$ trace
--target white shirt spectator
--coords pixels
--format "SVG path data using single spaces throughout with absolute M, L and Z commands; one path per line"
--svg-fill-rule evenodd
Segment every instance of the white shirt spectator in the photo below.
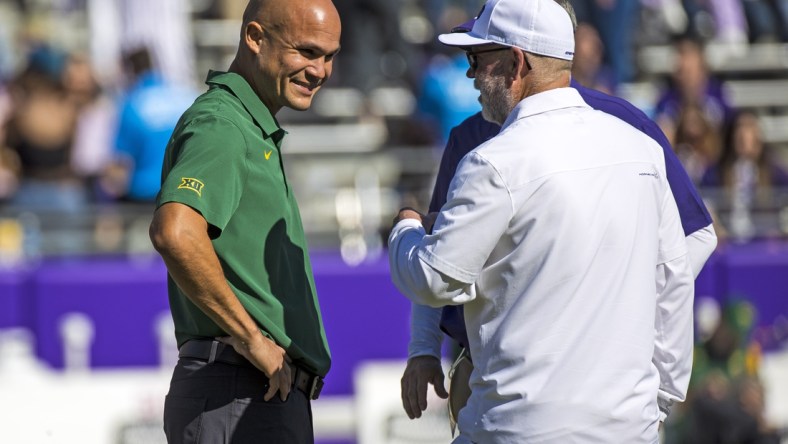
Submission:
M 391 276 L 398 288 L 414 302 L 429 305 L 464 304 L 473 365 L 471 397 L 459 417 L 460 443 L 658 442 L 657 426 L 672 402 L 684 400 L 691 370 L 693 277 L 676 205 L 667 183 L 662 150 L 653 140 L 616 118 L 590 108 L 572 88 L 561 88 L 530 96 L 519 103 L 504 124 L 500 134 L 467 155 L 460 164 L 432 234 L 427 236 L 418 221 L 405 218 L 394 227 L 390 237 Z

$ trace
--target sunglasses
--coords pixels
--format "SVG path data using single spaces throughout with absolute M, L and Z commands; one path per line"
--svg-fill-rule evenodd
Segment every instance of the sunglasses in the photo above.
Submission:
M 475 71 L 478 67 L 478 54 L 483 54 L 483 53 L 499 51 L 506 50 L 510 50 L 510 47 L 501 47 L 485 50 L 472 52 L 470 51 L 466 51 L 466 57 L 471 69 Z M 530 72 L 532 68 L 527 57 L 523 51 L 526 66 Z
M 486 50 L 472 52 L 470 51 L 466 51 L 466 57 L 470 66 L 471 70 L 476 70 L 478 66 L 478 54 L 481 54 L 491 52 L 507 50 L 512 49 L 509 47 L 500 47 Z

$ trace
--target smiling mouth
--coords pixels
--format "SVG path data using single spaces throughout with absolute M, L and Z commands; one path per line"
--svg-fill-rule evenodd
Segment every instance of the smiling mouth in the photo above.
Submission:
M 312 93 L 321 85 L 317 84 L 313 84 L 296 81 L 292 81 L 299 89 L 303 91 L 311 94 Z

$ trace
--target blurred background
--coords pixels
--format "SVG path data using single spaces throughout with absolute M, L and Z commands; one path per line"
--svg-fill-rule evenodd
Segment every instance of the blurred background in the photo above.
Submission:
M 236 50 L 244 0 L 0 0 L 0 419 L 0 441 L 11 443 L 164 443 L 161 421 L 163 401 L 177 353 L 166 297 L 166 271 L 146 235 L 159 182 L 164 147 L 179 116 L 202 90 L 208 69 L 227 70 Z M 689 398 L 669 417 L 664 438 L 667 443 L 788 443 L 788 133 L 788 0 L 575 0 L 579 22 L 573 77 L 583 84 L 629 99 L 660 124 L 713 214 L 720 244 L 696 282 L 696 358 Z M 320 444 L 438 443 L 450 440 L 445 403 L 434 397 L 424 418 L 409 422 L 399 402 L 399 383 L 407 351 L 409 304 L 390 283 L 384 244 L 395 210 L 406 205 L 426 210 L 441 152 L 450 128 L 480 109 L 463 53 L 437 45 L 435 36 L 476 15 L 482 0 L 334 0 L 343 20 L 342 48 L 332 78 L 306 113 L 284 109 L 277 117 L 289 133 L 283 149 L 288 176 L 299 198 L 334 364 L 321 397 L 314 405 L 315 431 Z

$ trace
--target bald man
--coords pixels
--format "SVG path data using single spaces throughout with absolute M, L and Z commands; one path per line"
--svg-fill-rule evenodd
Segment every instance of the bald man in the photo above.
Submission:
M 259 0 L 250 2 L 245 10 L 238 52 L 227 72 L 210 71 L 206 82 L 209 88 L 183 115 L 169 142 L 163 164 L 162 183 L 150 232 L 151 240 L 167 265 L 169 298 L 180 355 L 165 403 L 164 426 L 168 441 L 304 443 L 313 442 L 310 400 L 316 399 L 331 364 L 299 210 L 284 173 L 280 149 L 285 133 L 274 116 L 283 107 L 306 111 L 316 93 L 331 75 L 333 60 L 339 49 L 341 22 L 331 0 Z

